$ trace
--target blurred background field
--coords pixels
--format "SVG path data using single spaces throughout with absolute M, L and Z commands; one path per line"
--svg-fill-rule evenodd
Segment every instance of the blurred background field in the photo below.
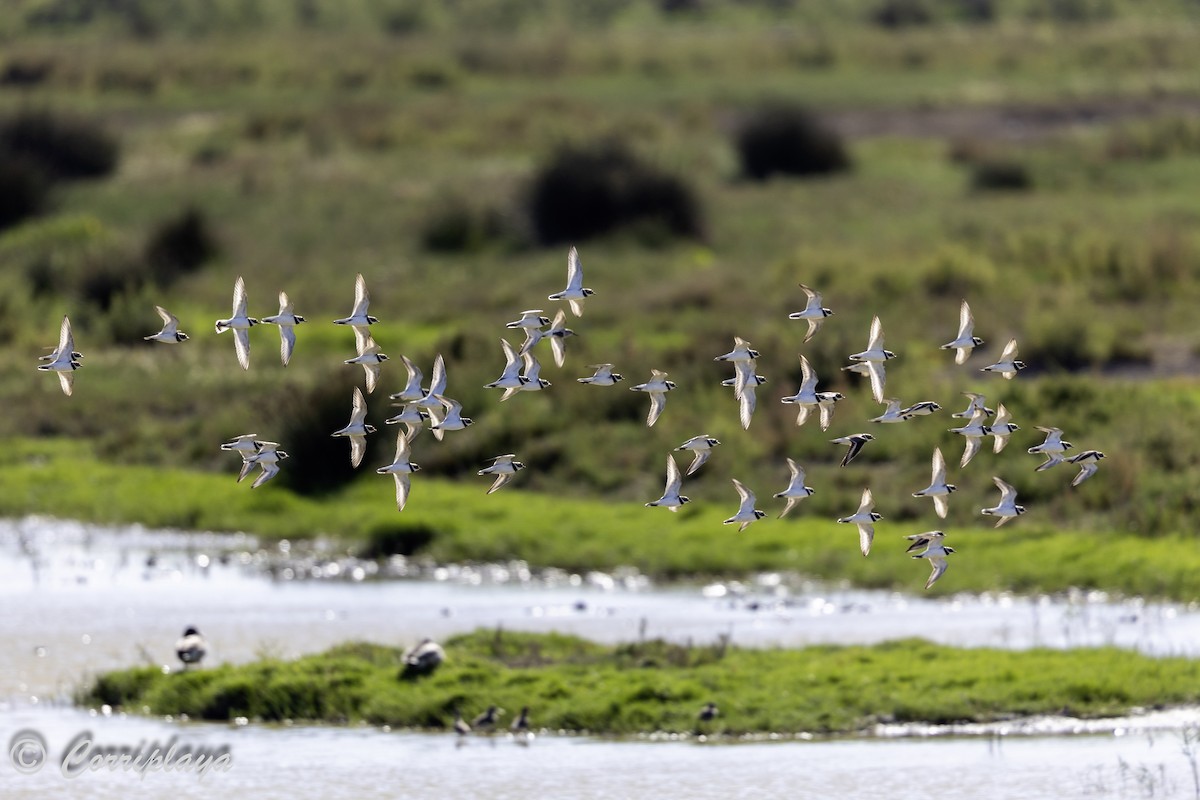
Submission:
M 1190 542 L 1200 460 L 1197 309 L 1200 298 L 1200 53 L 1195 46 L 1200 14 L 1191 3 L 1108 0 L 859 0 L 822 5 L 784 0 L 598 0 L 587 2 L 324 0 L 25 0 L 0 7 L 0 391 L 5 513 L 54 512 L 293 535 L 402 536 L 402 547 L 457 558 L 587 553 L 672 574 L 742 565 L 713 555 L 803 537 L 805 549 L 855 537 L 831 518 L 851 513 L 867 484 L 895 533 L 979 527 L 997 473 L 1016 485 L 1031 512 L 996 535 L 1035 537 L 993 585 L 1023 586 L 1020 562 L 1104 541 L 1113 563 L 1168 564 Z M 391 482 L 369 471 L 391 458 L 393 429 L 372 436 L 363 470 L 350 472 L 344 443 L 327 435 L 347 422 L 351 387 L 362 381 L 349 332 L 327 323 L 349 312 L 356 272 L 366 275 L 386 363 L 368 418 L 379 427 L 404 379 L 401 352 L 428 372 L 437 352 L 447 358 L 449 389 L 477 424 L 438 443 L 425 433 L 413 445 L 418 474 L 408 510 L 395 514 Z M 500 374 L 502 325 L 563 287 L 568 244 L 579 246 L 590 298 L 562 370 L 542 356 L 549 391 L 504 402 L 482 385 Z M 272 314 L 281 289 L 306 317 L 290 367 L 279 366 L 275 329 L 253 329 L 251 371 L 238 370 L 230 337 L 212 334 L 238 275 L 246 277 L 252 316 Z M 866 382 L 839 370 L 863 346 L 874 313 L 887 330 L 889 395 L 942 403 L 944 412 L 880 431 Z M 291 455 L 276 481 L 213 514 L 212 472 L 231 484 L 238 462 L 217 444 L 246 431 L 280 442 Z M 999 457 L 986 450 L 958 471 L 961 438 L 947 432 L 969 389 L 1005 403 L 1022 429 Z M 788 456 L 806 465 L 816 493 L 785 521 L 764 520 L 739 538 L 716 523 L 736 508 L 731 476 L 749 484 L 773 518 Z M 684 490 L 694 501 L 684 520 L 639 506 L 661 493 L 665 453 L 702 431 L 724 442 Z M 749 432 L 740 430 L 726 368 L 711 361 L 740 335 L 761 351 L 759 408 Z M 1076 447 L 1108 454 L 1097 476 L 1072 491 L 1068 466 L 1035 475 L 1036 424 L 1060 426 Z M 825 388 L 846 393 L 825 435 L 777 401 L 799 385 L 798 352 L 810 358 Z M 66 313 L 85 358 L 71 399 L 32 368 Z M 910 493 L 927 485 L 933 445 L 945 451 L 956 492 L 945 524 Z M 698 514 L 712 530 L 705 547 L 665 565 L 636 542 L 693 527 Z M 961 299 L 970 300 L 984 344 L 963 368 L 936 346 L 954 337 Z M 787 314 L 804 306 L 799 281 L 819 288 L 835 314 L 809 344 Z M 646 398 L 628 391 L 654 368 L 679 383 L 658 425 L 645 428 Z M 496 498 L 473 472 L 500 453 L 514 452 L 530 467 Z M 1011 383 L 978 372 L 1013 335 L 1029 368 Z M 193 339 L 177 348 L 141 341 L 159 328 L 154 304 L 172 309 Z M 828 439 L 863 429 L 879 437 L 848 469 Z M 613 362 L 626 383 L 606 390 L 575 383 L 592 362 Z M 119 466 L 138 476 L 74 492 Z M 1148 590 L 1188 597 L 1188 585 Z

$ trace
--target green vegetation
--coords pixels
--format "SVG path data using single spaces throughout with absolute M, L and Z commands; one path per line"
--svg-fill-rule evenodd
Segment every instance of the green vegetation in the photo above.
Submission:
M 931 519 L 890 521 L 922 506 L 879 523 L 870 558 L 860 556 L 856 529 L 833 522 L 837 514 L 853 512 L 852 506 L 815 514 L 816 495 L 783 521 L 765 519 L 741 534 L 720 522 L 731 512 L 737 495 L 727 486 L 727 505 L 696 501 L 675 515 L 634 502 L 605 502 L 509 488 L 487 497 L 485 477 L 468 484 L 417 475 L 406 511 L 395 512 L 392 479 L 376 475 L 315 499 L 297 495 L 272 482 L 257 490 L 235 483 L 232 474 L 210 474 L 171 468 L 112 466 L 78 449 L 21 441 L 11 443 L 0 459 L 0 514 L 46 513 L 110 523 L 138 521 L 151 526 L 220 531 L 244 531 L 269 538 L 301 539 L 321 534 L 340 538 L 346 550 L 367 557 L 415 555 L 441 562 L 523 559 L 535 567 L 556 566 L 579 572 L 633 565 L 658 580 L 741 575 L 756 571 L 785 570 L 866 587 L 922 592 L 929 566 L 906 555 L 904 535 L 931 528 Z M 1148 539 L 1131 533 L 1056 531 L 1028 515 L 998 531 L 980 526 L 989 521 L 977 514 L 979 505 L 967 506 L 954 495 L 947 541 L 957 549 L 948 572 L 927 594 L 996 590 L 1055 592 L 1077 587 L 1188 601 L 1200 596 L 1200 557 L 1188 536 L 1176 535 Z M 758 504 L 775 515 L 783 503 L 767 499 Z
M 576 568 L 630 563 L 660 577 L 783 568 L 881 586 L 920 585 L 922 568 L 887 543 L 890 537 L 943 526 L 958 553 L 936 592 L 975 588 L 1057 589 L 1074 584 L 1194 600 L 1194 487 L 1200 480 L 1195 308 L 1200 301 L 1200 103 L 1196 7 L 1181 0 L 722 2 L 459 0 L 449 3 L 379 0 L 20 0 L 0 7 L 0 117 L 70 111 L 113 140 L 114 173 L 45 187 L 26 161 L 0 162 L 1 222 L 0 335 L 1 513 L 44 513 L 288 536 L 328 533 L 378 553 L 393 547 L 442 559 L 524 559 Z M 449 388 L 476 425 L 441 442 L 417 438 L 412 501 L 397 515 L 388 481 L 367 471 L 391 457 L 391 429 L 371 437 L 364 470 L 348 470 L 345 444 L 327 435 L 348 419 L 353 338 L 327 321 L 346 314 L 356 271 L 371 287 L 375 337 L 390 356 L 368 418 L 382 429 L 386 393 L 400 389 L 402 352 L 428 372 L 437 352 L 448 360 Z M 500 372 L 503 324 L 563 286 L 566 244 L 538 243 L 596 234 L 578 242 L 591 297 L 561 371 L 542 358 L 551 390 L 505 402 L 481 387 Z M 534 189 L 558 153 L 618 153 L 615 183 L 648 179 L 661 203 L 615 229 L 539 228 Z M 853 169 L 817 176 L 744 181 L 736 141 L 742 123 L 785 99 L 807 109 L 835 135 Z M 887 430 L 846 470 L 827 439 L 864 429 L 879 409 L 858 377 L 839 371 L 847 354 L 861 349 L 876 312 L 899 359 L 888 366 L 888 394 L 942 403 L 946 412 Z M 209 333 L 244 274 L 253 315 L 272 313 L 283 289 L 306 317 L 290 367 L 279 366 L 275 330 L 253 330 L 251 371 L 237 370 L 230 337 Z M 1005 403 L 1022 429 L 1007 450 L 955 469 L 962 441 L 946 431 L 966 389 Z M 739 537 L 717 523 L 734 509 L 733 477 L 754 488 L 765 511 L 786 479 L 785 456 L 803 462 L 817 491 L 788 521 L 764 520 Z M 660 493 L 666 452 L 701 431 L 724 443 L 684 490 L 694 502 L 677 516 L 640 508 Z M 230 480 L 237 459 L 217 449 L 223 439 L 253 430 L 293 454 L 274 483 L 254 492 Z M 1072 491 L 1067 467 L 1034 474 L 1035 425 L 1057 425 L 1076 446 L 1108 453 L 1097 476 Z M 761 350 L 759 406 L 750 432 L 742 431 L 718 355 L 737 334 Z M 776 401 L 799 383 L 798 351 L 809 357 L 826 387 L 847 394 L 826 434 Z M 68 313 L 84 360 L 71 399 L 32 367 Z M 852 531 L 833 525 L 869 484 L 886 519 L 871 559 L 855 556 Z M 998 532 L 977 530 L 996 473 L 1015 483 L 1030 514 Z M 910 493 L 926 485 L 933 446 L 943 447 L 957 491 L 944 524 Z M 964 369 L 935 347 L 953 337 L 961 298 L 971 300 L 984 346 Z M 820 288 L 835 314 L 809 344 L 787 314 L 802 304 L 798 281 Z M 656 428 L 644 427 L 646 399 L 626 389 L 662 368 L 679 384 Z M 486 499 L 474 471 L 506 451 L 530 465 L 508 489 Z M 976 371 L 1013 335 L 1031 368 L 1010 383 Z M 140 341 L 158 328 L 155 303 L 173 310 L 192 339 L 177 348 Z M 607 390 L 574 383 L 595 362 L 613 362 L 627 383 Z
M 1118 716 L 1136 707 L 1161 707 L 1200 701 L 1200 662 L 1177 658 L 1157 659 L 1115 649 L 1013 651 L 951 648 L 913 639 L 872 646 L 818 646 L 792 650 L 744 649 L 722 645 L 683 646 L 656 640 L 608 647 L 570 636 L 482 630 L 447 641 L 445 662 L 433 675 L 413 681 L 398 681 L 401 650 L 374 644 L 348 644 L 291 662 L 272 660 L 166 674 L 152 666 L 103 674 L 78 698 L 82 704 L 120 706 L 145 713 L 224 721 L 240 716 L 263 721 L 365 722 L 417 728 L 449 729 L 456 707 L 468 718 L 493 703 L 513 714 L 525 704 L 531 707 L 531 722 L 536 728 L 620 735 L 656 731 L 688 731 L 733 735 L 750 732 L 843 734 L 860 732 L 879 722 L 945 723 L 994 720 L 1049 713 L 1086 717 Z M 709 700 L 718 703 L 721 715 L 711 723 L 697 722 L 697 710 Z

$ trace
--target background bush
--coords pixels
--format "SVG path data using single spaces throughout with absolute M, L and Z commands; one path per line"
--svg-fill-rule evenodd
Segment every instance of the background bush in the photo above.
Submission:
M 803 176 L 829 174 L 849 170 L 851 162 L 840 135 L 820 121 L 814 114 L 799 106 L 783 104 L 772 104 L 755 111 L 746 118 L 737 132 L 735 142 L 743 174 L 753 180 L 764 180 L 775 174 Z
M 42 213 L 48 205 L 49 191 L 49 183 L 44 173 L 35 164 L 9 157 L 0 157 L 0 230 L 11 226 L 25 219 Z
M 85 119 L 44 110 L 25 110 L 0 121 L 0 152 L 14 159 L 26 160 L 36 165 L 55 178 L 62 179 L 94 178 L 107 175 L 114 171 L 118 163 L 119 151 L 117 140 L 97 124 Z
M 534 177 L 529 195 L 529 213 L 536 238 L 545 245 L 582 240 L 631 226 L 670 236 L 700 238 L 703 231 L 703 216 L 700 203 L 692 187 L 682 179 L 664 172 L 635 155 L 624 142 L 606 140 L 586 145 L 561 147 Z
M 166 286 L 178 277 L 193 271 L 215 256 L 219 251 L 217 240 L 205 215 L 197 208 L 189 207 L 178 215 L 162 222 L 151 231 L 143 254 L 150 273 L 160 285 Z

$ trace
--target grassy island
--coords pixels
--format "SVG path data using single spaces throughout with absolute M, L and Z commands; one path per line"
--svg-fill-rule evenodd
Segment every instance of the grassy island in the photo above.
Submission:
M 243 717 L 262 722 L 359 722 L 417 729 L 449 729 L 457 708 L 467 719 L 493 704 L 507 710 L 504 725 L 526 704 L 534 727 L 609 736 L 673 730 L 732 735 L 757 732 L 854 734 L 883 721 L 944 723 L 995 720 L 1054 713 L 1085 717 L 1117 716 L 1140 709 L 1200 702 L 1200 660 L 1152 658 L 1119 649 L 1035 650 L 955 649 L 912 639 L 871 646 L 815 646 L 798 649 L 745 649 L 723 645 L 689 646 L 650 641 L 606 647 L 573 636 L 480 630 L 446 641 L 446 660 L 434 674 L 413 680 L 399 680 L 402 650 L 357 642 L 289 662 L 270 660 L 165 674 L 159 667 L 142 667 L 102 674 L 79 698 L 83 704 L 106 704 L 149 713 L 222 721 Z M 698 709 L 711 700 L 721 711 L 712 722 L 697 722 Z

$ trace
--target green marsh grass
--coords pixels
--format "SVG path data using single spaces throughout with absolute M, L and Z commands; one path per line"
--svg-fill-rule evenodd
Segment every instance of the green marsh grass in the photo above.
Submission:
M 559 496 L 511 487 L 488 497 L 485 477 L 469 483 L 415 475 L 408 507 L 401 515 L 395 511 L 392 480 L 378 474 L 316 499 L 300 497 L 271 482 L 256 491 L 234 481 L 237 458 L 228 453 L 225 475 L 157 466 L 114 466 L 65 443 L 12 442 L 0 460 L 0 479 L 7 488 L 0 509 L 5 516 L 52 513 L 85 520 L 213 531 L 242 531 L 269 539 L 331 537 L 346 551 L 381 556 L 387 548 L 439 562 L 525 560 L 535 567 L 554 566 L 576 571 L 633 566 L 657 579 L 686 579 L 780 570 L 867 587 L 921 592 L 929 565 L 907 556 L 905 535 L 933 528 L 915 512 L 879 522 L 871 556 L 860 556 L 854 526 L 835 524 L 834 516 L 851 513 L 858 500 L 832 513 L 815 513 L 808 499 L 784 521 L 774 519 L 782 503 L 763 497 L 758 504 L 771 515 L 740 534 L 720 521 L 735 509 L 736 493 L 727 486 L 721 502 L 700 496 L 678 514 L 643 507 L 641 502 L 611 502 Z M 1059 592 L 1074 587 L 1189 601 L 1200 595 L 1200 559 L 1187 536 L 1176 535 L 1147 538 L 1131 533 L 1057 531 L 1026 516 L 997 531 L 985 526 L 976 506 L 964 509 L 957 492 L 951 499 L 952 525 L 939 522 L 955 552 L 948 571 L 927 594 L 944 595 L 965 591 Z
M 745 649 L 718 644 L 697 646 L 648 641 L 604 647 L 572 636 L 481 630 L 446 641 L 446 661 L 433 675 L 413 681 L 399 681 L 401 650 L 376 644 L 350 644 L 288 662 L 273 659 L 165 674 L 159 667 L 142 667 L 100 675 L 78 698 L 84 705 L 106 704 L 157 715 L 187 715 L 195 719 L 226 721 L 242 716 L 261 722 L 366 722 L 405 728 L 449 729 L 456 708 L 469 716 L 494 703 L 510 713 L 529 704 L 534 728 L 606 735 L 672 731 L 714 734 L 777 733 L 853 734 L 868 731 L 877 723 L 992 721 L 1046 713 L 1086 717 L 1118 716 L 1134 709 L 1195 703 L 1200 697 L 1200 663 L 1193 660 L 1149 657 L 1117 649 L 1031 650 L 956 649 L 913 639 L 868 646 L 814 646 L 797 649 Z M 697 711 L 709 700 L 718 703 L 721 715 L 711 723 L 697 723 Z
M 1109 3 L 1113 14 L 1080 22 L 1031 16 L 1029 3 L 998 3 L 995 22 L 968 26 L 936 13 L 930 25 L 884 31 L 868 19 L 878 3 L 794 4 L 781 12 L 746 3 L 707 3 L 701 15 L 665 16 L 651 3 L 573 5 L 552 14 L 543 4 L 465 0 L 453 17 L 434 4 L 397 21 L 392 4 L 318 2 L 314 20 L 282 1 L 184 3 L 153 35 L 102 9 L 78 25 L 50 26 L 28 2 L 0 8 L 5 68 L 42 77 L 0 90 L 0 111 L 43 106 L 85 113 L 119 138 L 122 160 L 114 176 L 61 189 L 51 213 L 0 233 L 0 391 L 5 513 L 68 513 L 88 519 L 260 532 L 263 536 L 338 535 L 351 548 L 392 528 L 434 532 L 421 551 L 435 559 L 515 558 L 571 566 L 632 564 L 662 576 L 783 568 L 877 585 L 918 585 L 920 563 L 884 560 L 886 538 L 943 525 L 962 555 L 934 590 L 1084 585 L 1192 599 L 1193 488 L 1200 476 L 1194 313 L 1200 298 L 1200 166 L 1187 117 L 1198 84 L 1193 14 L 1182 3 Z M 579 244 L 591 297 L 563 369 L 545 368 L 552 391 L 503 403 L 482 386 L 499 374 L 501 325 L 563 284 L 566 248 L 537 249 L 522 240 L 431 253 L 421 239 L 440 200 L 466 196 L 483 208 L 520 209 L 536 166 L 557 147 L 586 144 L 619 132 L 640 160 L 693 183 L 708 225 L 704 242 L 667 242 L 627 232 Z M 368 276 L 377 339 L 392 358 L 368 415 L 379 425 L 385 393 L 399 389 L 401 352 L 428 370 L 439 352 L 449 363 L 449 389 L 477 424 L 437 445 L 426 434 L 413 445 L 422 470 L 405 514 L 395 513 L 389 480 L 367 472 L 317 501 L 290 495 L 279 481 L 255 492 L 231 482 L 238 463 L 217 444 L 239 433 L 326 439 L 330 431 L 304 428 L 303 405 L 322 388 L 359 378 L 349 333 L 327 323 L 349 311 L 355 272 Z M 959 486 L 945 524 L 910 493 L 926 484 L 933 445 L 954 465 L 961 447 L 945 413 L 888 429 L 845 471 L 827 439 L 862 429 L 878 411 L 862 381 L 839 371 L 877 312 L 900 359 L 889 367 L 889 393 L 958 410 L 959 392 L 979 389 L 1011 409 L 1022 430 L 999 458 L 987 452 L 949 478 Z M 854 171 L 814 180 L 739 181 L 733 133 L 742 114 L 777 96 L 795 97 L 846 134 Z M 197 208 L 220 252 L 164 290 L 129 281 L 92 303 L 84 286 L 122 274 L 164 222 Z M 230 337 L 210 333 L 238 275 L 245 275 L 253 314 L 273 313 L 280 288 L 306 317 L 291 366 L 280 366 L 275 331 L 254 329 L 250 372 L 236 370 Z M 738 538 L 718 524 L 735 506 L 731 477 L 752 486 L 766 511 L 786 480 L 785 456 L 808 466 L 816 492 L 790 521 L 763 520 Z M 725 443 L 685 490 L 696 502 L 677 516 L 640 507 L 661 492 L 666 453 L 700 431 Z M 748 434 L 712 360 L 738 334 L 762 351 L 759 409 Z M 1033 474 L 1034 425 L 1059 425 L 1078 446 L 1108 453 L 1097 477 L 1071 491 L 1068 468 Z M 960 138 L 1025 166 L 1034 188 L 1023 192 L 971 192 L 970 168 L 948 143 Z M 796 388 L 802 350 L 828 388 L 847 393 L 826 436 L 776 401 Z M 67 312 L 86 360 L 71 399 L 32 367 Z M 880 497 L 880 544 L 869 560 L 829 544 L 866 484 Z M 1030 514 L 996 533 L 980 529 L 979 508 L 994 503 L 993 473 L 1016 483 Z M 985 346 L 960 370 L 935 346 L 952 338 L 962 297 L 971 300 Z M 801 303 L 798 281 L 820 287 L 836 314 L 809 345 L 786 315 Z M 627 390 L 661 368 L 680 385 L 655 429 L 644 428 L 646 400 Z M 531 465 L 510 487 L 488 499 L 473 472 L 504 451 Z M 1010 384 L 975 371 L 1013 335 L 1031 368 Z M 180 348 L 141 342 L 158 327 L 154 303 L 176 312 L 192 339 Z M 603 391 L 574 383 L 590 362 L 614 362 L 628 383 Z M 366 467 L 386 463 L 395 442 L 390 430 L 372 437 Z M 1007 114 L 1025 122 L 1026 138 L 1006 140 L 995 122 Z M 930 126 L 930 112 L 956 112 L 966 128 Z M 1098 553 L 1099 564 L 1068 563 L 1072 547 Z M 78 491 L 52 499 L 42 482 L 50 477 Z M 1126 121 L 1161 106 L 1165 120 Z M 536 509 L 537 526 L 517 517 L 525 503 Z M 85 484 L 100 475 L 112 492 Z

